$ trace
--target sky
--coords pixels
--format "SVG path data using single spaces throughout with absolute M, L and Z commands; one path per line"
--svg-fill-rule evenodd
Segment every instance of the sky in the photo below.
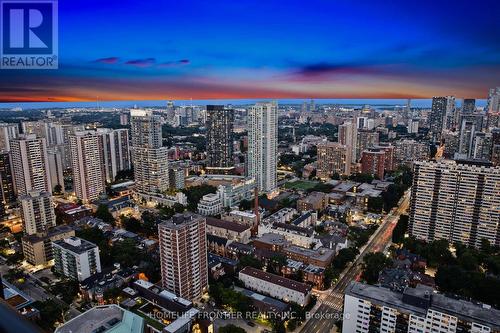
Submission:
M 286 99 L 301 98 L 386 99 L 427 98 L 440 95 L 453 95 L 458 97 L 485 98 L 489 88 L 500 85 L 500 2 L 495 0 L 455 1 L 436 0 L 432 1 L 320 0 L 213 1 L 127 0 L 65 0 L 59 2 L 59 70 L 0 70 L 0 102 L 58 102 L 132 100 L 247 99 L 274 98 Z

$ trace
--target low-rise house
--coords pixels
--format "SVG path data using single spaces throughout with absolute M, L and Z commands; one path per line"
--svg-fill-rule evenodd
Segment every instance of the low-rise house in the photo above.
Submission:
M 137 277 L 137 271 L 131 268 L 120 269 L 120 265 L 118 264 L 114 268 L 95 274 L 80 282 L 80 292 L 83 298 L 90 301 L 95 300 L 102 304 L 104 292 L 108 290 L 121 287 Z
M 231 243 L 225 238 L 210 234 L 207 234 L 207 248 L 208 252 L 223 256 L 227 255 L 226 254 L 226 247 Z
M 238 242 L 233 242 L 226 246 L 227 253 L 226 251 L 226 253 L 228 257 L 235 258 L 239 258 L 240 256 L 249 255 L 253 255 L 255 251 L 255 247 L 253 245 L 249 244 L 245 244 Z
M 333 250 L 336 254 L 342 249 L 343 249 L 347 248 L 348 242 L 347 237 L 341 234 L 337 234 L 334 233 L 318 236 L 317 237 L 323 247 L 326 248 Z
M 311 192 L 307 197 L 297 200 L 297 210 L 300 212 L 312 210 L 313 211 L 320 211 L 324 209 L 326 205 L 327 200 L 326 199 L 326 194 L 322 192 Z

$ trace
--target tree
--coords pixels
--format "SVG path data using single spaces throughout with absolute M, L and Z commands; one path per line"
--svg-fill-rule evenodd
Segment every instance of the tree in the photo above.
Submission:
M 192 211 L 196 211 L 198 203 L 204 195 L 211 193 L 216 193 L 217 189 L 216 187 L 210 185 L 204 184 L 202 185 L 189 187 L 182 190 L 182 192 L 186 195 L 188 203 L 188 210 Z
M 214 301 L 218 306 L 224 307 L 228 307 L 235 311 L 240 311 L 238 312 L 245 313 L 251 311 L 252 303 L 249 297 L 229 287 L 224 286 L 220 281 L 216 283 L 211 283 L 209 286 L 209 294 Z
M 462 268 L 467 271 L 474 271 L 478 270 L 479 264 L 479 258 L 477 257 L 477 253 L 474 253 L 474 251 L 467 249 L 462 255 L 458 257 L 458 262 L 461 268 Z
M 449 244 L 447 240 L 436 240 L 426 245 L 423 249 L 421 255 L 426 258 L 427 258 L 427 262 L 429 266 L 433 267 L 437 267 L 441 265 L 450 264 L 454 263 L 454 259 L 452 253 L 450 252 L 450 248 Z
M 269 265 L 270 263 L 270 267 L 274 273 L 279 275 L 282 267 L 286 265 L 287 263 L 287 257 L 281 254 L 275 254 L 271 259 Z
M 44 301 L 39 301 L 34 303 L 33 306 L 40 311 L 40 318 L 37 322 L 37 324 L 48 331 L 54 331 L 54 325 L 56 321 L 62 321 L 62 314 L 69 308 L 51 299 L 48 299 Z
M 244 199 L 240 201 L 239 208 L 241 210 L 251 210 L 253 207 L 253 200 L 248 200 Z
M 141 251 L 137 248 L 137 244 L 135 240 L 131 239 L 126 239 L 122 241 L 116 242 L 112 249 L 112 254 L 114 261 L 119 263 L 125 267 L 130 267 L 138 264 L 141 260 Z
M 274 333 L 286 333 L 286 329 L 282 320 L 278 318 L 272 318 L 271 321 L 271 325 Z
M 484 260 L 484 264 L 487 269 L 489 273 L 496 275 L 500 275 L 500 255 L 490 255 L 492 256 L 487 256 Z
M 384 201 L 382 197 L 369 197 L 368 199 L 367 206 L 367 210 L 370 212 L 377 213 L 381 213 L 384 207 Z
M 446 292 L 457 293 L 465 287 L 465 273 L 460 267 L 455 265 L 445 266 L 440 267 L 436 273 L 435 278 L 436 285 L 438 286 L 442 292 Z M 456 278 L 460 276 L 462 278 Z
M 387 191 L 383 192 L 382 195 L 384 202 L 384 207 L 386 211 L 390 211 L 392 208 L 396 206 L 400 199 L 403 195 L 406 189 L 404 185 L 400 184 L 391 184 L 390 186 L 389 184 Z
M 142 213 L 141 217 L 143 224 L 143 228 L 145 233 L 150 236 L 155 235 L 157 235 L 158 231 L 158 226 L 159 216 L 147 210 Z
M 105 222 L 113 225 L 115 224 L 115 220 L 113 216 L 110 212 L 108 206 L 104 204 L 99 204 L 94 216 L 98 218 L 99 218 Z
M 61 194 L 63 189 L 62 190 L 62 186 L 59 184 L 58 184 L 54 186 L 53 193 L 57 195 L 57 194 Z
M 140 267 L 142 271 L 146 276 L 148 280 L 154 283 L 160 280 L 161 278 L 160 259 L 158 255 L 154 255 L 147 253 L 142 259 Z
M 406 234 L 408 227 L 409 218 L 408 215 L 401 215 L 396 225 L 393 230 L 392 237 L 392 242 L 398 244 L 402 243 L 404 239 L 404 235 Z
M 362 278 L 369 284 L 374 284 L 378 281 L 379 273 L 384 268 L 388 267 L 392 264 L 392 260 L 388 258 L 381 252 L 374 253 L 369 253 L 364 256 L 363 261 L 363 269 Z
M 254 257 L 250 255 L 245 255 L 241 257 L 239 261 L 239 266 L 242 268 L 249 266 L 258 269 L 262 269 L 263 265 L 263 264 L 261 261 Z
M 354 173 L 356 174 L 351 174 L 349 177 L 349 179 L 355 181 L 355 182 L 366 183 L 370 183 L 372 182 L 374 178 L 373 175 L 364 173 Z
M 61 296 L 62 301 L 68 304 L 71 304 L 77 295 L 79 291 L 80 290 L 78 281 L 68 280 L 64 280 L 62 281 L 57 283 L 50 288 L 52 293 Z
M 314 186 L 314 187 L 307 190 L 308 193 L 315 192 L 319 192 L 330 193 L 334 187 L 333 185 L 326 183 L 319 183 Z
M 83 228 L 76 231 L 76 236 L 80 238 L 84 239 L 95 244 L 99 247 L 99 250 L 101 265 L 108 266 L 112 264 L 112 255 L 110 246 L 107 238 L 101 230 L 97 228 Z
M 246 333 L 246 332 L 243 328 L 236 326 L 232 324 L 230 324 L 219 328 L 218 332 L 221 333 Z
M 112 288 L 105 290 L 103 294 L 104 299 L 110 301 L 114 303 L 116 298 L 120 295 L 122 291 L 121 288 Z
M 129 232 L 137 233 L 142 230 L 142 227 L 140 221 L 134 217 L 130 217 L 124 216 L 122 215 L 120 218 L 122 227 L 126 230 L 131 231 Z
M 350 247 L 348 248 L 344 248 L 339 251 L 337 256 L 333 259 L 332 263 L 333 267 L 339 270 L 342 270 L 346 268 L 348 263 L 353 261 L 357 256 L 360 252 L 355 248 Z
M 122 181 L 128 180 L 132 180 L 134 179 L 134 175 L 133 168 L 131 169 L 121 170 L 117 171 L 117 173 L 114 180 L 116 183 Z
M 161 206 L 159 209 L 159 213 L 162 218 L 165 219 L 169 219 L 174 215 L 177 213 L 181 213 L 184 212 L 185 208 L 184 206 L 178 203 L 175 203 L 173 206 L 169 207 L 165 206 Z

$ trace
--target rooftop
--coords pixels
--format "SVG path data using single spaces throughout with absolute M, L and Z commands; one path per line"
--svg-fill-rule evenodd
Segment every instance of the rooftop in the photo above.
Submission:
M 241 216 L 247 218 L 254 218 L 256 217 L 255 213 L 247 211 L 232 210 L 230 213 L 230 215 Z
M 229 250 L 233 250 L 239 252 L 241 252 L 250 253 L 254 251 L 254 247 L 251 245 L 238 242 L 233 242 L 227 246 L 228 251 Z
M 242 288 L 238 287 L 233 288 L 239 292 L 250 298 L 267 306 L 273 311 L 279 312 L 283 312 L 287 310 L 289 305 L 285 303 L 270 297 L 259 294 L 247 289 Z
M 288 289 L 298 291 L 304 294 L 310 293 L 311 288 L 309 285 L 302 283 L 286 278 L 273 274 L 268 273 L 254 268 L 249 266 L 247 266 L 240 271 L 240 275 L 242 274 L 256 278 Z
M 345 181 L 341 183 L 334 188 L 333 189 L 334 192 L 347 192 L 356 187 L 362 184 L 360 183 L 348 181 Z
M 60 240 L 53 242 L 55 244 L 66 250 L 70 251 L 77 254 L 81 254 L 86 252 L 97 247 L 95 244 L 83 239 L 76 237 L 71 237 L 61 240 Z
M 123 309 L 116 304 L 109 305 L 97 306 L 83 313 L 62 325 L 55 330 L 55 333 L 93 333 L 98 332 L 105 333 L 140 333 L 144 332 L 144 319 L 141 317 L 129 311 Z
M 13 307 L 19 310 L 24 307 L 33 303 L 34 301 L 27 295 L 18 289 L 13 285 L 9 283 L 4 280 L 2 280 L 4 296 L 7 303 Z
M 316 250 L 314 250 L 306 248 L 293 245 L 284 249 L 285 252 L 293 253 L 309 257 L 310 258 L 315 259 L 321 261 L 329 261 L 334 255 L 334 251 L 330 249 L 322 247 Z
M 269 244 L 276 245 L 284 245 L 282 246 L 288 245 L 288 242 L 284 236 L 279 234 L 271 233 L 265 233 L 260 236 L 257 240 L 258 241 Z
M 311 192 L 307 197 L 299 199 L 302 201 L 309 202 L 314 202 L 325 199 L 326 193 L 320 192 Z
M 307 236 L 309 237 L 313 235 L 314 231 L 310 228 L 306 228 L 302 227 L 292 224 L 288 224 L 275 222 L 272 226 L 272 229 L 284 230 L 289 232 L 293 232 L 293 233 L 302 235 Z
M 250 229 L 250 227 L 236 222 L 228 221 L 215 218 L 211 217 L 207 217 L 206 222 L 207 220 L 207 226 L 211 226 L 224 229 L 230 230 L 239 233 L 241 233 L 245 231 Z
M 220 246 L 226 246 L 228 242 L 228 239 L 226 238 L 220 237 L 215 235 L 207 234 L 207 241 L 210 243 L 215 243 L 219 245 Z
M 204 219 L 206 219 L 200 215 L 195 214 L 193 213 L 187 212 L 185 213 L 179 213 L 174 215 L 171 219 L 163 221 L 159 225 L 160 228 L 176 229 L 180 229 L 184 227 L 185 224 L 187 224 Z
M 312 216 L 312 212 L 310 211 L 308 211 L 306 212 L 291 222 L 291 224 L 297 226 L 299 225 L 306 220 Z
M 415 288 L 406 288 L 403 293 L 394 291 L 381 287 L 354 282 L 346 289 L 345 294 L 362 299 L 368 300 L 374 303 L 404 310 L 421 316 L 426 316 L 427 308 L 408 303 L 405 299 L 406 295 L 423 299 L 430 295 L 430 308 L 440 312 L 449 314 L 457 317 L 462 320 L 471 321 L 492 327 L 495 330 L 500 330 L 500 310 L 481 304 L 476 304 L 463 300 L 455 299 L 435 292 L 431 292 L 432 288 L 419 285 Z
M 75 228 L 75 227 L 71 225 L 60 225 L 49 229 L 47 235 L 36 235 L 38 234 L 28 235 L 23 237 L 23 240 L 26 240 L 32 243 L 35 243 L 48 239 L 57 235 L 69 232 L 76 229 Z

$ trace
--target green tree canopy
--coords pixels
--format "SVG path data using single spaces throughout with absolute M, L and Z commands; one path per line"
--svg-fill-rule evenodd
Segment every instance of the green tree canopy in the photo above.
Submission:
M 113 225 L 115 224 L 115 220 L 113 216 L 110 212 L 108 206 L 104 204 L 100 204 L 97 209 L 94 216 L 98 218 L 99 218 L 105 222 Z
M 246 332 L 243 328 L 236 326 L 232 324 L 231 324 L 224 326 L 220 327 L 218 332 L 221 333 L 246 333 Z
M 182 192 L 187 196 L 188 206 L 188 210 L 192 211 L 196 211 L 198 203 L 204 195 L 211 193 L 216 193 L 217 189 L 216 187 L 210 185 L 204 184 L 202 185 L 196 186 L 192 186 L 188 188 L 183 189 Z
M 369 284 L 374 284 L 378 281 L 379 273 L 383 268 L 389 267 L 392 263 L 392 259 L 388 258 L 381 252 L 374 253 L 370 253 L 366 254 L 363 258 L 363 269 L 362 278 Z
M 404 236 L 406 233 L 408 229 L 408 223 L 409 219 L 408 215 L 401 215 L 394 229 L 393 228 L 392 238 L 392 242 L 395 243 L 399 244 L 403 242 L 404 240 Z

